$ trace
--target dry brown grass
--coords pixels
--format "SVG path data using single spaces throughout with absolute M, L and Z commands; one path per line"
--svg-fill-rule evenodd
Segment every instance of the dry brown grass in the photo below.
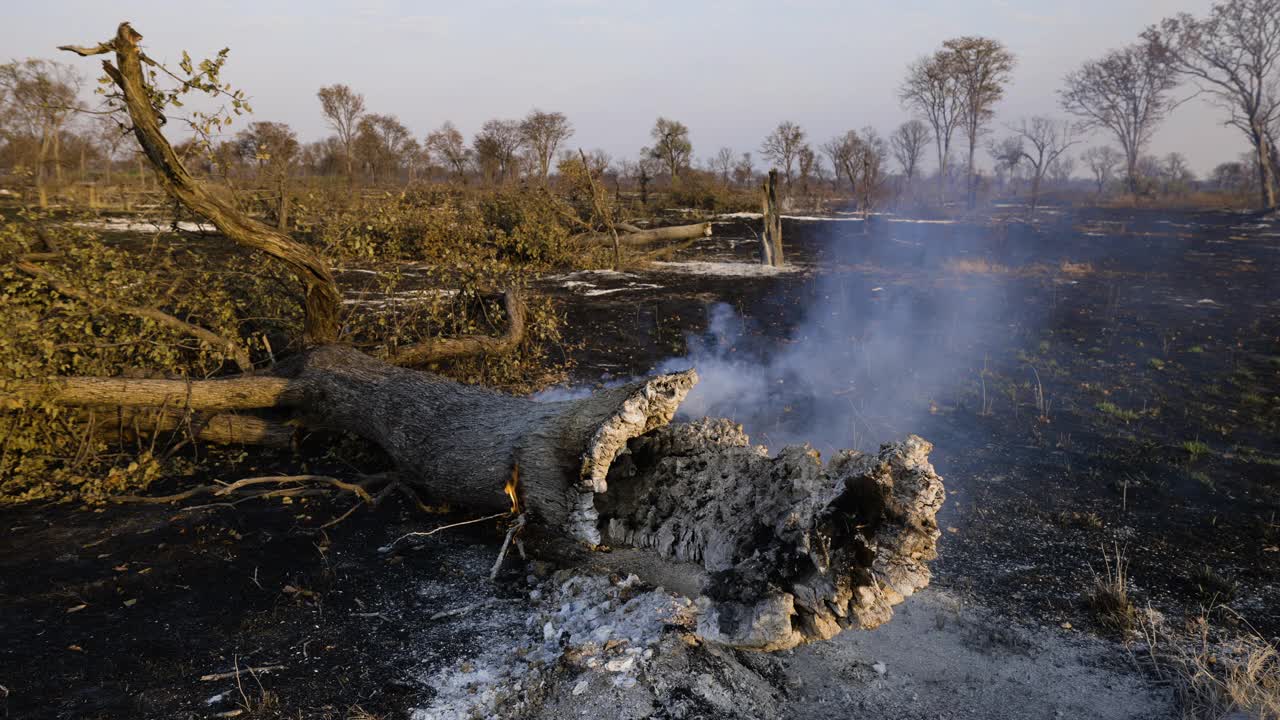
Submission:
M 1059 268 L 1062 273 L 1069 276 L 1081 276 L 1090 275 L 1095 272 L 1094 268 L 1091 263 L 1086 262 L 1076 263 L 1064 260 L 1061 264 Z
M 1104 572 L 1100 574 L 1094 571 L 1094 586 L 1088 597 L 1089 605 L 1101 623 L 1126 635 L 1135 629 L 1137 622 L 1137 610 L 1130 597 L 1127 572 L 1128 562 L 1122 549 L 1116 546 L 1110 554 L 1103 545 L 1102 551 Z
M 963 274 L 1009 274 L 1013 272 L 1009 267 L 980 258 L 954 258 L 946 261 L 944 268 L 947 272 Z
M 1280 651 L 1251 628 L 1248 633 L 1225 643 L 1211 641 L 1212 629 L 1207 613 L 1191 622 L 1184 634 L 1171 632 L 1162 626 L 1157 613 L 1149 612 L 1139 620 L 1139 629 L 1148 647 L 1150 664 L 1161 678 L 1173 685 L 1184 718 L 1217 720 L 1239 712 L 1245 717 L 1261 720 L 1280 720 Z

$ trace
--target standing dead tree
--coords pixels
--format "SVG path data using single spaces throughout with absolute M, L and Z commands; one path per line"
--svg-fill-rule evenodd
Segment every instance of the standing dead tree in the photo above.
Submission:
M 845 628 L 872 628 L 889 619 L 892 606 L 927 583 L 939 533 L 934 519 L 943 499 L 942 484 L 926 459 L 931 446 L 917 437 L 886 446 L 876 455 L 843 452 L 826 465 L 808 447 L 790 447 L 772 458 L 727 420 L 666 426 L 698 376 L 691 370 L 643 379 L 578 400 L 544 403 L 459 384 L 432 374 L 390 364 L 334 342 L 332 325 L 339 299 L 325 264 L 291 239 L 207 199 L 208 193 L 185 171 L 160 130 L 144 73 L 140 37 L 126 22 L 113 39 L 93 47 L 64 47 L 83 56 L 115 55 L 102 65 L 119 90 L 139 143 L 167 191 L 180 202 L 211 220 L 228 238 L 286 263 L 308 284 L 307 350 L 277 365 L 274 374 L 195 381 L 161 379 L 70 377 L 0 382 L 0 410 L 38 402 L 77 407 L 178 407 L 212 415 L 270 409 L 308 427 L 352 432 L 383 447 L 407 483 L 416 483 L 441 501 L 480 512 L 508 512 L 518 505 L 532 533 L 551 542 L 614 546 L 617 561 L 640 556 L 653 572 L 688 571 L 689 593 L 701 597 L 703 636 L 733 645 L 772 650 L 830 636 Z M 502 352 L 505 342 L 424 341 L 413 360 L 427 362 L 453 353 Z M 513 335 L 523 324 L 520 305 L 508 295 Z
M 1063 109 L 1079 118 L 1081 129 L 1100 129 L 1110 131 L 1116 138 L 1126 158 L 1126 182 L 1130 193 L 1137 194 L 1139 186 L 1138 162 L 1142 152 L 1160 123 L 1173 107 L 1168 95 L 1177 84 L 1168 65 L 1148 46 L 1136 45 L 1108 53 L 1100 59 L 1086 62 L 1077 70 L 1066 76 L 1060 98 Z
M 762 202 L 763 230 L 760 241 L 761 255 L 761 264 L 777 267 L 781 267 L 783 263 L 782 228 L 777 189 L 778 171 L 771 168 L 762 187 Z

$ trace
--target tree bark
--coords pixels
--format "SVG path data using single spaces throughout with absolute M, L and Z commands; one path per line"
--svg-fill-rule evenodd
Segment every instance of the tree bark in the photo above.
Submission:
M 783 266 L 782 226 L 777 197 L 777 170 L 770 170 L 762 189 L 763 232 L 761 238 L 761 260 L 762 264 L 778 267 Z
M 623 223 L 616 224 L 617 238 L 620 243 L 631 245 L 640 245 L 656 242 L 686 240 L 701 237 L 708 237 L 712 235 L 712 222 L 692 224 L 651 229 L 643 229 L 631 224 Z M 613 243 L 614 236 L 610 234 L 593 234 L 588 237 L 592 242 L 607 243 Z
M 239 244 L 264 252 L 288 265 L 304 284 L 306 313 L 304 332 L 305 339 L 312 344 L 323 344 L 337 339 L 341 299 L 327 264 L 311 250 L 265 224 L 244 215 L 215 194 L 209 192 L 190 175 L 160 130 L 159 115 L 152 106 L 142 68 L 143 57 L 137 43 L 143 38 L 127 23 L 121 23 L 114 39 L 93 48 L 61 47 L 84 56 L 115 52 L 116 66 L 104 60 L 103 69 L 120 88 L 133 125 L 134 134 L 165 190 L 193 212 L 208 219 L 226 236 Z

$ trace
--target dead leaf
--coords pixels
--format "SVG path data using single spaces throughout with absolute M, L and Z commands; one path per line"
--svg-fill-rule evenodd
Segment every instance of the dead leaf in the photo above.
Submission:
M 81 611 L 87 608 L 89 606 L 86 604 L 81 604 L 76 606 L 69 608 L 65 611 L 68 613 L 72 613 Z
M 78 652 L 84 652 L 83 648 L 77 645 L 73 644 L 68 646 L 67 650 Z

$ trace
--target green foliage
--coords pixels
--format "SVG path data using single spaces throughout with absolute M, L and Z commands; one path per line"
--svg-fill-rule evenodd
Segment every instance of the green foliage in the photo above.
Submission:
M 436 266 L 489 266 L 492 272 L 507 270 L 528 273 L 559 267 L 570 267 L 582 262 L 581 248 L 570 238 L 570 231 L 556 205 L 556 200 L 544 192 L 528 190 L 502 190 L 474 195 L 452 190 L 429 189 L 360 199 L 347 205 L 329 203 L 314 194 L 303 199 L 298 208 L 298 222 L 327 253 L 344 260 L 369 262 L 420 261 Z
M 221 346 L 212 346 L 151 320 L 119 312 L 116 305 L 151 307 L 236 340 L 259 359 L 284 350 L 301 325 L 290 283 L 281 281 L 262 260 L 246 253 L 212 261 L 199 254 L 156 247 L 147 252 L 132 252 L 102 242 L 94 233 L 72 225 L 50 225 L 43 218 L 21 215 L 0 224 L 0 325 L 6 329 L 0 344 L 0 377 L 21 379 L 63 375 L 161 375 L 202 378 L 235 369 Z M 139 491 L 172 467 L 148 452 L 113 453 L 111 445 L 88 431 L 88 425 L 110 423 L 110 416 L 37 402 L 0 418 L 0 502 L 47 499 L 101 500 L 110 494 Z M 21 255 L 44 248 L 54 236 L 62 256 L 40 264 L 60 285 L 86 291 L 96 304 L 59 292 L 49 284 L 21 273 L 13 262 Z
M 1109 416 L 1122 421 L 1129 422 L 1139 419 L 1141 417 L 1141 413 L 1131 410 L 1123 409 L 1109 401 L 1104 401 L 1096 404 L 1096 409 Z

